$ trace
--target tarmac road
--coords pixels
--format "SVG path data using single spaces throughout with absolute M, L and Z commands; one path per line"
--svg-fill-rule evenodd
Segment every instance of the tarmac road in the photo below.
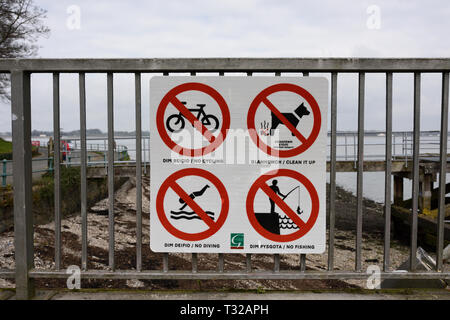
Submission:
M 116 291 L 112 290 L 98 291 L 83 291 L 82 289 L 78 291 L 60 290 L 45 290 L 37 291 L 35 299 L 38 300 L 238 300 L 242 301 L 249 300 L 450 300 L 450 291 L 445 289 L 439 290 L 414 290 L 410 289 L 406 291 L 398 290 L 378 290 L 376 291 L 364 290 L 357 292 L 322 291 L 324 292 L 297 291 L 256 293 L 257 292 L 171 292 L 165 292 L 137 290 Z M 15 299 L 15 294 L 13 290 L 6 289 L 0 290 L 0 300 Z

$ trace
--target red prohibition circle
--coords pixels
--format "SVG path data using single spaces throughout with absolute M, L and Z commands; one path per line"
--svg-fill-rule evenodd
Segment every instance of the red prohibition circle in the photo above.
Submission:
M 319 105 L 313 96 L 305 89 L 297 85 L 288 83 L 283 83 L 270 86 L 259 93 L 252 102 L 249 109 L 247 119 L 247 125 L 252 140 L 260 149 L 270 155 L 280 157 L 282 158 L 295 156 L 307 150 L 315 141 L 319 134 L 321 126 L 321 114 Z M 298 147 L 288 150 L 281 150 L 273 148 L 264 143 L 260 137 L 259 137 L 255 127 L 255 115 L 258 108 L 261 104 L 267 103 L 271 104 L 268 98 L 269 95 L 282 91 L 286 91 L 295 93 L 299 95 L 307 101 L 311 108 L 313 113 L 314 119 L 313 127 L 309 137 L 305 138 L 303 136 L 302 142 Z M 298 137 L 299 132 L 294 128 L 297 132 L 296 136 Z M 275 105 L 271 107 L 276 109 Z M 282 121 L 285 125 L 289 125 Z
M 208 171 L 197 168 L 186 168 L 178 171 L 169 176 L 162 184 L 158 192 L 156 199 L 156 208 L 158 217 L 161 223 L 167 231 L 177 238 L 188 241 L 197 241 L 206 239 L 216 233 L 223 225 L 227 217 L 229 209 L 229 200 L 227 192 L 221 181 L 214 175 Z M 176 180 L 187 176 L 198 176 L 207 179 L 216 187 L 221 197 L 222 205 L 219 217 L 216 221 L 217 222 L 211 221 L 209 229 L 198 233 L 189 233 L 179 230 L 172 225 L 167 218 L 164 208 L 164 198 L 169 188 L 171 188 L 175 191 L 179 187 Z
M 226 102 L 219 92 L 205 84 L 192 82 L 190 83 L 184 83 L 173 88 L 164 96 L 159 105 L 157 110 L 156 119 L 157 129 L 161 138 L 168 147 L 174 151 L 182 155 L 188 155 L 192 157 L 205 155 L 213 151 L 219 147 L 226 138 L 227 132 L 230 127 L 230 114 L 228 106 Z M 204 126 L 197 128 L 210 142 L 210 144 L 202 148 L 195 149 L 185 148 L 180 146 L 171 139 L 166 130 L 164 123 L 164 114 L 169 104 L 179 100 L 177 99 L 177 95 L 187 91 L 200 91 L 212 97 L 217 102 L 222 114 L 222 124 L 220 132 L 217 137 L 212 136 Z M 180 112 L 182 112 L 179 107 L 175 106 Z M 195 117 L 190 111 L 186 111 L 189 113 L 194 117 Z
M 262 236 L 269 240 L 279 242 L 287 242 L 299 239 L 312 229 L 317 219 L 319 211 L 319 198 L 316 190 L 313 184 L 303 175 L 296 171 L 285 169 L 279 169 L 268 172 L 257 179 L 252 185 L 248 193 L 246 201 L 246 206 L 248 218 L 254 229 Z M 311 213 L 307 222 L 303 222 L 302 226 L 299 226 L 299 230 L 293 233 L 285 235 L 281 235 L 275 234 L 267 230 L 260 224 L 256 218 L 254 207 L 254 202 L 257 191 L 264 185 L 268 188 L 266 181 L 280 176 L 283 177 L 289 177 L 298 181 L 305 186 L 310 196 L 312 203 Z M 286 215 L 289 215 L 285 212 Z

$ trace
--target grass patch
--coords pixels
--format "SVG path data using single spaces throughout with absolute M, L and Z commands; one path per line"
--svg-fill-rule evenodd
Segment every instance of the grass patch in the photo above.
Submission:
M 2 138 L 0 138 L 0 161 L 4 160 L 12 160 L 12 153 L 13 151 L 12 146 L 12 142 L 7 141 Z M 39 147 L 35 146 L 32 146 L 32 157 L 34 157 L 40 155 L 39 151 Z
M 6 141 L 4 139 L 0 138 L 0 160 L 7 159 L 5 160 L 10 160 L 12 157 L 12 142 Z
M 12 142 L 6 141 L 2 138 L 0 138 L 0 153 L 8 153 L 12 152 Z

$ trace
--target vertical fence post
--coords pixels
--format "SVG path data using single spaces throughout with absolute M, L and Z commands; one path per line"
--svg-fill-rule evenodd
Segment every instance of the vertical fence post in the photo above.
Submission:
M 141 73 L 135 73 L 135 119 L 136 141 L 136 239 L 136 270 L 141 272 L 142 268 L 142 144 L 141 146 L 142 138 L 141 104 Z
M 109 228 L 109 266 L 113 271 L 115 268 L 115 260 L 114 262 L 115 254 L 115 237 L 114 200 L 114 174 L 115 146 L 114 123 L 114 111 L 113 88 L 113 73 L 109 72 L 107 75 L 107 96 L 108 140 L 108 167 L 107 171 L 108 177 L 108 196 L 109 208 L 108 212 Z
M 386 75 L 386 127 L 385 160 L 386 164 L 385 171 L 385 201 L 384 212 L 385 220 L 384 243 L 384 248 L 383 271 L 388 271 L 390 266 L 390 239 L 391 235 L 390 231 L 391 227 L 391 211 L 392 169 L 392 82 L 393 76 L 391 72 L 387 72 Z
M 147 175 L 147 167 L 146 162 L 147 164 L 146 155 L 147 150 L 146 147 L 146 138 L 144 137 L 143 141 L 142 139 L 143 145 L 143 154 L 144 170 L 144 174 Z
M 86 96 L 85 73 L 79 73 L 79 92 L 80 114 L 80 173 L 81 177 L 80 186 L 81 218 L 81 229 L 82 233 L 81 242 L 82 246 L 81 261 L 81 266 L 83 270 L 87 270 L 87 258 L 88 236 L 87 206 L 87 150 L 86 127 Z
M 219 253 L 218 256 L 218 268 L 219 272 L 224 272 L 224 266 L 225 262 L 224 255 L 223 253 Z M 219 76 L 224 76 L 224 72 L 219 72 Z
M 347 134 L 344 134 L 345 143 L 344 141 L 345 147 L 345 160 L 348 160 L 347 144 Z
M 300 254 L 299 261 L 300 271 L 303 272 L 306 270 L 306 254 Z M 309 72 L 303 72 L 303 77 L 309 77 Z
M 358 92 L 358 134 L 357 177 L 357 197 L 356 220 L 356 237 L 355 268 L 356 271 L 361 271 L 362 265 L 362 240 L 363 204 L 363 177 L 364 169 L 363 171 L 364 155 L 364 119 L 365 97 L 365 73 L 359 73 Z
M 250 254 L 246 254 L 246 272 L 248 273 L 252 272 L 252 258 L 251 260 L 252 255 Z M 251 76 L 253 75 L 252 72 L 247 72 L 247 76 Z
M 2 187 L 6 187 L 6 182 L 7 166 L 7 160 L 5 159 L 3 159 L 3 163 L 2 178 Z
M 62 242 L 61 237 L 61 213 L 62 209 L 61 202 L 61 192 L 60 188 L 61 180 L 61 145 L 60 122 L 60 77 L 59 73 L 54 73 L 53 76 L 53 133 L 54 141 L 53 139 L 54 148 L 53 146 L 54 169 L 54 210 L 55 232 L 55 269 L 60 271 L 61 265 L 61 246 Z
M 337 129 L 337 84 L 338 74 L 334 71 L 331 76 L 331 136 L 330 159 L 330 185 L 329 208 L 329 236 L 328 259 L 328 270 L 331 271 L 334 269 L 334 250 L 335 242 L 334 244 L 335 236 L 335 210 L 336 188 L 336 149 L 337 139 L 336 135 Z M 347 148 L 347 140 L 345 137 L 346 144 L 345 148 Z M 347 159 L 347 150 L 346 152 L 346 161 Z
M 448 122 L 449 91 L 449 73 L 445 71 L 442 75 L 441 121 L 440 142 L 440 156 L 439 179 L 439 192 L 437 226 L 436 258 L 436 270 L 441 272 L 443 265 L 444 233 L 444 224 L 446 207 L 445 203 L 446 191 L 445 193 L 446 185 L 447 163 Z
M 357 169 L 357 156 L 356 154 L 357 150 L 356 141 L 356 137 L 354 133 L 352 134 L 353 138 L 353 151 L 354 165 L 354 169 Z
M 410 240 L 411 238 L 410 253 L 410 271 L 414 271 L 416 268 L 417 236 L 418 228 L 418 210 L 419 182 L 419 166 L 420 158 L 419 160 L 420 148 L 420 112 L 421 80 L 421 73 L 415 71 L 414 76 L 414 107 L 413 130 L 412 142 L 413 144 L 413 153 L 412 158 L 413 164 L 412 171 L 413 175 L 412 184 L 412 211 L 410 221 L 411 231 Z
M 15 258 L 16 268 L 16 274 L 15 279 L 17 299 L 28 299 L 34 296 L 34 280 L 29 277 L 29 272 L 33 267 L 34 263 L 33 240 L 32 190 L 31 119 L 30 76 L 29 72 L 20 71 L 12 71 L 11 76 L 12 116 L 13 158 L 14 215 Z

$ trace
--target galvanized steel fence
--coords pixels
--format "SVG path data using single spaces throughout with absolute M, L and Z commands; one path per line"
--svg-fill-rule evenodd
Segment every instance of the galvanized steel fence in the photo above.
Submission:
M 363 174 L 364 150 L 365 73 L 384 73 L 386 77 L 386 111 L 385 192 L 384 215 L 385 221 L 383 270 L 380 278 L 439 279 L 450 279 L 450 273 L 442 271 L 443 259 L 446 173 L 447 165 L 447 138 L 450 59 L 361 59 L 241 58 L 182 59 L 12 59 L 0 60 L 0 72 L 11 74 L 12 92 L 12 127 L 13 139 L 15 270 L 0 270 L 0 277 L 15 278 L 17 298 L 30 298 L 34 293 L 34 279 L 39 278 L 67 278 L 66 271 L 61 269 L 61 239 L 60 144 L 60 73 L 79 73 L 81 163 L 81 278 L 118 279 L 365 279 L 369 276 L 362 269 Z M 183 271 L 169 270 L 169 254 L 163 254 L 163 270 L 142 270 L 142 193 L 136 191 L 136 270 L 117 270 L 115 260 L 114 217 L 114 73 L 135 73 L 136 163 L 136 189 L 142 190 L 141 74 L 146 73 L 187 73 L 194 75 L 198 72 L 217 73 L 222 76 L 229 72 L 243 72 L 250 76 L 256 72 L 271 73 L 279 76 L 281 72 L 309 74 L 314 72 L 331 74 L 331 123 L 329 216 L 328 245 L 328 271 L 306 271 L 306 256 L 300 255 L 300 271 L 280 270 L 280 256 L 275 254 L 273 270 L 258 271 L 252 268 L 252 258 L 250 254 L 246 254 L 246 270 L 224 271 L 224 254 L 218 254 L 218 269 L 214 271 L 199 271 L 197 254 L 192 254 L 192 269 Z M 30 77 L 32 73 L 53 73 L 53 125 L 55 148 L 54 172 L 55 186 L 55 268 L 51 270 L 34 270 L 33 220 L 32 211 L 31 134 L 31 104 Z M 108 171 L 109 213 L 109 270 L 87 270 L 88 252 L 86 171 L 87 167 L 86 128 L 86 73 L 107 73 Z M 355 269 L 346 271 L 337 271 L 334 266 L 335 254 L 336 149 L 337 99 L 337 83 L 339 73 L 358 73 L 357 202 Z M 414 73 L 413 169 L 410 253 L 410 267 L 408 272 L 395 272 L 390 269 L 391 191 L 392 145 L 393 73 Z M 417 271 L 415 261 L 417 246 L 419 179 L 419 166 L 421 73 L 442 73 L 439 187 L 439 212 L 437 220 L 436 270 L 428 272 Z

